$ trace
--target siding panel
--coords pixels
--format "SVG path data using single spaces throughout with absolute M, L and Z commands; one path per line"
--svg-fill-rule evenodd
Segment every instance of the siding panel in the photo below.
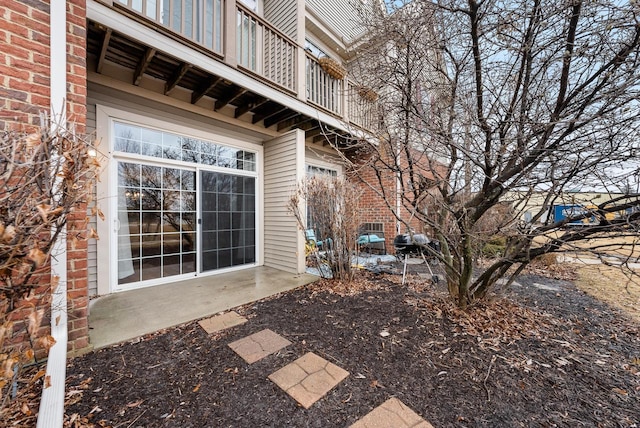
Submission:
M 339 35 L 348 42 L 352 41 L 360 35 L 363 31 L 358 13 L 348 0 L 307 0 L 307 6 L 311 9 Z M 376 4 L 373 1 L 366 4 Z
M 286 204 L 293 190 L 304 174 L 304 137 L 301 130 L 296 130 L 264 143 L 264 265 L 295 273 L 304 273 L 304 244 L 302 234 L 299 230 L 294 216 L 288 212 Z
M 89 297 L 97 295 L 97 239 L 90 239 L 88 242 L 88 253 L 87 257 L 88 269 L 88 293 Z M 88 135 L 95 137 L 96 127 L 96 107 L 95 103 L 88 103 L 87 108 L 86 126 Z M 94 188 L 93 202 L 87 207 L 90 219 L 88 227 L 97 230 L 97 216 L 91 216 L 91 211 L 97 204 L 97 198 L 96 189 Z
M 295 40 L 297 33 L 297 0 L 291 0 L 281 1 L 279 0 L 273 0 L 264 2 L 264 18 L 271 23 L 282 32 Z

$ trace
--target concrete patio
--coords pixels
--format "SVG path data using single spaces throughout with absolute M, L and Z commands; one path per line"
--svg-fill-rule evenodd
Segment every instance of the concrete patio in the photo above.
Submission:
M 228 273 L 198 278 L 135 290 L 111 294 L 94 299 L 90 304 L 89 324 L 91 345 L 96 349 L 128 340 L 162 329 L 212 315 L 222 311 L 307 284 L 316 280 L 317 276 L 306 274 L 296 275 L 265 266 Z

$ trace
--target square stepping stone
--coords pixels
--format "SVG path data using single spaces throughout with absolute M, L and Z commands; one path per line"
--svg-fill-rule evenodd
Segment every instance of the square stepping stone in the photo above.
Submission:
M 313 353 L 309 352 L 293 362 L 270 375 L 268 378 L 282 389 L 305 408 L 307 409 L 348 376 L 348 372 L 332 363 Z
M 234 351 L 248 363 L 251 364 L 291 344 L 290 341 L 268 329 L 266 329 L 231 343 L 229 345 Z
M 198 322 L 201 327 L 209 334 L 210 334 L 235 326 L 245 323 L 248 320 L 234 311 L 230 311 L 223 314 L 217 315 L 207 319 L 204 319 Z
M 390 398 L 382 404 L 374 409 L 357 422 L 350 426 L 350 428 L 433 428 L 433 426 L 408 407 L 397 398 Z

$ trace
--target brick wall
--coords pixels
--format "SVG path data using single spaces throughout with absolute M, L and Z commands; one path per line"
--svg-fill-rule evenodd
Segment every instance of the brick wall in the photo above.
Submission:
M 384 224 L 385 241 L 387 252 L 394 253 L 393 240 L 397 234 L 397 220 L 392 210 L 396 210 L 397 184 L 396 175 L 389 170 L 377 156 L 391 156 L 382 149 L 373 153 L 368 153 L 360 151 L 352 153 L 351 157 L 355 161 L 357 172 L 353 171 L 348 172 L 350 179 L 360 184 L 363 191 L 361 206 L 363 207 L 361 211 L 363 222 L 375 222 Z M 408 224 L 415 233 L 424 233 L 431 235 L 433 231 L 425 230 L 423 223 L 402 205 L 399 210 L 399 217 Z M 443 166 L 435 162 L 431 162 L 427 165 L 414 165 L 415 170 L 428 178 L 433 178 L 434 174 L 432 169 L 440 176 L 443 172 Z M 411 155 L 415 159 L 425 159 L 423 154 L 414 151 Z M 407 158 L 401 158 L 399 162 L 400 168 L 407 168 Z M 407 233 L 406 225 L 400 223 L 400 233 Z
M 387 252 L 393 254 L 393 240 L 396 235 L 396 219 L 392 210 L 385 201 L 385 198 L 394 208 L 394 202 L 396 194 L 396 181 L 394 176 L 389 172 L 384 170 L 377 165 L 371 154 L 363 152 L 352 153 L 358 172 L 350 171 L 347 172 L 348 177 L 354 182 L 359 184 L 363 192 L 361 199 L 361 217 L 363 223 L 383 223 L 385 242 Z M 380 192 L 384 190 L 386 197 L 381 196 Z M 379 179 L 377 174 L 381 174 Z M 383 186 L 379 185 L 382 181 Z
M 67 119 L 74 124 L 77 132 L 82 133 L 86 132 L 86 98 L 87 92 L 86 73 L 86 0 L 67 0 Z M 69 239 L 67 257 L 68 323 L 69 335 L 68 350 L 75 353 L 80 352 L 89 346 L 88 313 L 88 247 L 85 239 Z M 87 207 L 85 203 L 76 208 L 75 214 L 69 219 L 68 228 L 69 237 L 73 238 L 74 234 L 86 235 L 86 220 Z
M 46 0 L 0 0 L 0 130 L 10 130 L 32 132 L 40 123 L 40 114 L 51 110 L 50 87 L 50 2 Z M 78 351 L 88 346 L 87 310 L 88 306 L 87 280 L 87 246 L 85 241 L 72 239 L 85 232 L 86 206 L 78 206 L 75 214 L 71 216 L 68 226 L 68 279 L 69 351 Z M 77 132 L 84 133 L 86 128 L 86 0 L 66 0 L 67 22 L 66 26 L 67 64 L 67 101 L 66 110 L 67 118 Z M 52 106 L 57 113 L 61 106 Z M 48 279 L 49 275 L 45 273 L 41 278 Z
M 50 58 L 49 1 L 0 0 L 0 130 L 23 130 L 29 132 L 40 123 L 39 116 L 42 111 L 48 111 L 50 102 L 49 93 L 49 64 Z

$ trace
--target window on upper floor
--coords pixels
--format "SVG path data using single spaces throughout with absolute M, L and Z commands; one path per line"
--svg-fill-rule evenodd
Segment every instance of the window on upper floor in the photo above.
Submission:
M 326 53 L 315 44 L 309 40 L 305 38 L 305 50 L 317 58 L 321 57 L 328 56 Z
M 338 174 L 337 170 L 330 168 L 323 167 L 306 164 L 307 176 L 310 177 L 321 176 L 325 176 L 336 177 Z
M 257 13 L 261 12 L 261 8 L 260 6 L 261 0 L 240 0 L 241 3 L 251 10 Z

